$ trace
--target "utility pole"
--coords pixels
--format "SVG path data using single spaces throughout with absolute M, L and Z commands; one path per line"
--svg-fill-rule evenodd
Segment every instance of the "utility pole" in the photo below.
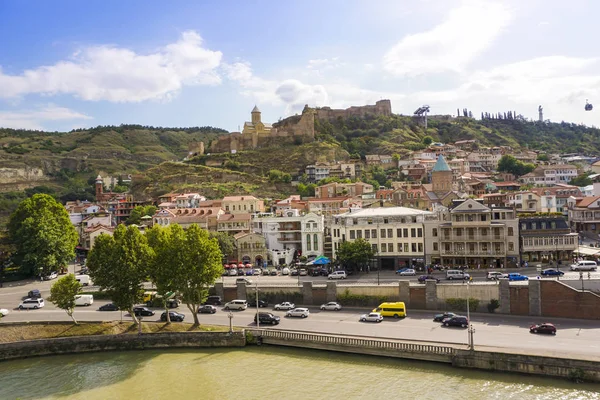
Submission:
M 256 321 L 257 329 L 261 328 L 260 327 L 259 316 L 259 294 L 258 283 L 258 279 L 257 277 L 255 289 L 256 293 Z

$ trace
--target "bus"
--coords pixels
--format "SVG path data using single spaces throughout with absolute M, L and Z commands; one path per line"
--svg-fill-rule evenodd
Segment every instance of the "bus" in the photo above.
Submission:
M 398 318 L 402 317 L 402 318 L 406 317 L 406 308 L 404 302 L 386 302 L 382 303 L 375 309 L 371 312 L 376 312 L 380 313 L 384 317 L 391 317 Z

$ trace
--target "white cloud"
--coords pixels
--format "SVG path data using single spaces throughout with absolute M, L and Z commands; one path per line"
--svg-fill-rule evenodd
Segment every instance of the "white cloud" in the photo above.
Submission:
M 168 45 L 150 54 L 138 54 L 131 50 L 112 46 L 96 46 L 85 48 L 73 54 L 70 60 L 60 61 L 53 65 L 43 66 L 15 75 L 4 74 L 0 69 L 0 97 L 10 98 L 31 94 L 43 94 L 47 95 L 70 94 L 85 100 L 93 101 L 104 100 L 115 102 L 138 102 L 148 100 L 167 100 L 178 92 L 185 85 L 212 85 L 221 83 L 216 68 L 220 65 L 222 52 L 205 49 L 202 45 L 202 39 L 195 31 L 188 31 L 183 33 L 178 41 Z
M 445 21 L 428 31 L 420 33 L 408 35 L 390 49 L 383 57 L 383 67 L 392 74 L 410 76 L 447 71 L 462 71 L 477 56 L 486 49 L 508 24 L 512 18 L 511 14 L 505 6 L 499 3 L 484 1 L 463 1 L 460 6 L 450 11 Z
M 72 120 L 83 119 L 87 120 L 92 118 L 86 115 L 70 109 L 49 104 L 36 110 L 8 111 L 0 111 L 0 127 L 19 129 L 26 129 L 43 130 L 43 123 L 46 121 Z
M 316 59 L 312 59 L 308 61 L 307 69 L 313 69 L 319 70 L 332 69 L 344 65 L 344 63 L 339 62 L 339 57 L 331 57 L 333 58 Z

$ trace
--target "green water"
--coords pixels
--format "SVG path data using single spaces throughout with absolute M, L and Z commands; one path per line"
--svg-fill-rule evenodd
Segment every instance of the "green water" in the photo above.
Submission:
M 456 369 L 440 364 L 418 362 L 306 350 L 266 347 L 236 350 L 224 349 L 103 353 L 35 358 L 0 363 L 0 400 L 21 399 L 148 399 L 300 399 L 304 400 L 321 399 L 437 399 L 502 399 L 600 399 L 600 385 L 572 384 L 562 380 Z

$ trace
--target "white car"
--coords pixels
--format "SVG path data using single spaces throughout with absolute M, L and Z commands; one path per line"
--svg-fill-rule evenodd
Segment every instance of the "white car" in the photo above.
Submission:
M 490 271 L 489 273 L 488 271 L 486 278 L 487 280 L 491 280 L 508 279 L 508 274 L 496 271 Z
M 295 308 L 295 304 L 290 302 L 283 302 L 279 304 L 276 304 L 274 307 L 275 310 L 291 310 Z
M 290 273 L 290 269 L 286 267 L 284 267 L 281 272 L 281 275 L 289 275 Z
M 236 276 L 238 275 L 237 271 L 238 270 L 233 268 L 229 270 L 229 276 Z
M 9 314 L 11 312 L 7 309 L 0 309 L 0 317 L 3 317 Z
M 400 276 L 414 276 L 416 275 L 416 271 L 413 269 L 407 269 L 399 273 Z
M 286 317 L 298 317 L 305 318 L 309 316 L 309 310 L 306 308 L 295 308 L 291 310 L 290 310 L 286 313 Z
M 330 302 L 328 303 L 322 304 L 320 307 L 321 310 L 325 310 L 340 311 L 342 307 L 339 303 L 335 302 Z
M 345 271 L 336 271 L 328 275 L 328 279 L 330 280 L 333 279 L 346 279 L 347 277 L 347 275 Z
M 363 322 L 375 322 L 379 323 L 379 322 L 383 321 L 383 317 L 380 313 L 374 312 L 373 313 L 365 314 L 360 317 L 360 321 Z
M 307 276 L 308 273 L 306 269 L 300 269 L 299 272 L 299 276 Z
M 58 273 L 56 272 L 52 272 L 45 276 L 44 275 L 44 280 L 49 280 L 56 279 L 58 277 Z
M 258 276 L 262 274 L 262 273 L 261 269 L 257 268 L 256 268 L 254 269 L 253 270 L 253 274 L 254 276 Z

